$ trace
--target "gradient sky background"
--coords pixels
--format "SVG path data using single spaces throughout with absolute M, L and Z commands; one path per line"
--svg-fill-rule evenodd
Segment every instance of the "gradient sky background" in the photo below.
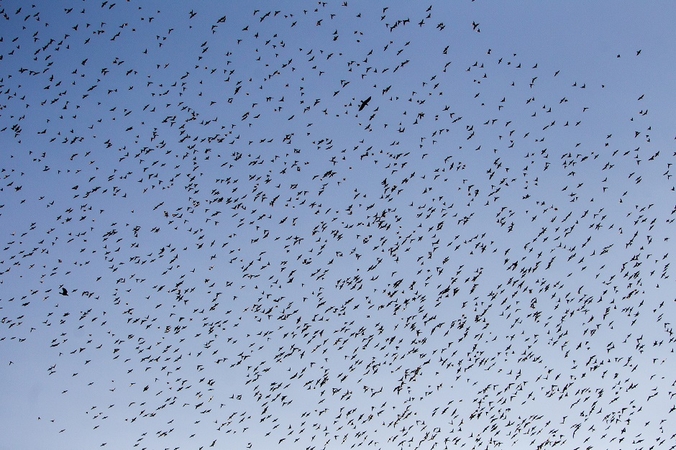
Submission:
M 5 1 L 0 6 L 0 393 L 0 449 L 181 448 L 326 449 L 563 448 L 675 448 L 676 368 L 672 319 L 676 311 L 671 262 L 674 250 L 676 55 L 673 2 L 563 1 L 348 2 Z

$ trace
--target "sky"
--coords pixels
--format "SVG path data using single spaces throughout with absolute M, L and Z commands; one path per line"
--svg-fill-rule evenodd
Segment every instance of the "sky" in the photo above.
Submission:
M 667 449 L 676 447 L 676 356 L 672 319 L 676 310 L 671 262 L 674 252 L 676 101 L 673 2 L 599 1 L 309 2 L 9 1 L 0 4 L 0 402 L 0 449 L 88 449 L 102 447 L 152 449 L 329 449 L 578 448 Z

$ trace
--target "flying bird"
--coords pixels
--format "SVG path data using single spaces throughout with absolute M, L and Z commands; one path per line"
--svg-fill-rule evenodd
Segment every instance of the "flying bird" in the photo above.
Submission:
M 371 96 L 369 96 L 369 97 L 361 101 L 360 105 L 359 106 L 358 111 L 362 111 L 368 104 L 371 100 Z

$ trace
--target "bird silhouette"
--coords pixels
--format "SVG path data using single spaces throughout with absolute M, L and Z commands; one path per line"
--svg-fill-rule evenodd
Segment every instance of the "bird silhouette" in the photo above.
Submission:
M 369 97 L 361 101 L 360 105 L 359 106 L 358 111 L 362 111 L 368 104 L 371 100 L 371 96 L 369 96 Z

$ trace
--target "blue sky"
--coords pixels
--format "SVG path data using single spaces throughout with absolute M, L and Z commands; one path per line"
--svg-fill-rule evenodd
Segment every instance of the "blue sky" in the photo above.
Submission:
M 0 319 L 1 448 L 344 448 L 671 448 L 674 441 L 673 283 L 670 269 L 674 207 L 674 37 L 671 2 L 404 2 L 199 2 L 5 2 L 0 43 Z

